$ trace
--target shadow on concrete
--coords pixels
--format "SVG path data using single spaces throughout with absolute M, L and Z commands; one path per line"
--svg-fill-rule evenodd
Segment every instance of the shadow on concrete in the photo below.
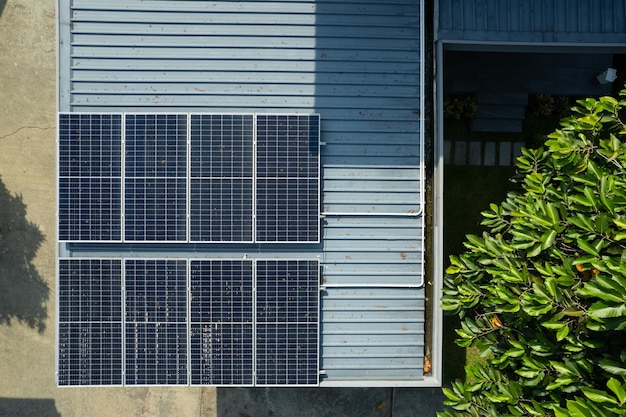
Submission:
M 44 417 L 60 417 L 61 415 L 56 408 L 55 401 L 54 399 L 37 399 L 15 398 L 4 398 L 0 397 L 0 416 L 23 417 L 29 417 L 33 416 Z
M 26 208 L 21 196 L 11 194 L 0 179 L 0 324 L 10 325 L 15 321 L 27 324 L 32 328 L 36 328 L 41 334 L 45 329 L 45 322 L 48 317 L 46 303 L 49 297 L 50 289 L 33 264 L 33 260 L 38 250 L 45 238 L 37 225 L 29 221 L 26 217 Z
M 330 388 L 326 389 L 316 388 L 217 388 L 217 417 L 253 417 L 257 416 L 278 417 L 317 417 L 322 415 L 326 417 L 361 417 L 388 416 L 391 403 L 390 394 L 391 390 L 387 388 Z
M 7 0 L 0 0 L 0 16 L 1 18 L 4 9 L 7 2 Z
M 443 411 L 443 397 L 439 388 L 381 388 L 217 388 L 217 417 L 253 417 L 257 416 L 280 417 L 319 417 L 401 417 L 434 416 L 436 411 Z

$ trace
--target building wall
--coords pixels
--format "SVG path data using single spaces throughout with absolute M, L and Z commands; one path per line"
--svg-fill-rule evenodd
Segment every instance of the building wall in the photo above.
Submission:
M 59 0 L 59 110 L 77 112 L 239 112 L 320 113 L 321 121 L 322 244 L 285 247 L 284 257 L 319 257 L 322 267 L 320 365 L 326 375 L 322 382 L 350 385 L 354 381 L 369 384 L 419 383 L 423 376 L 425 301 L 423 262 L 424 256 L 422 98 L 423 73 L 420 0 L 303 1 L 197 1 L 137 0 Z M 280 256 L 282 252 L 254 245 L 257 256 Z M 80 256 L 97 253 L 88 247 L 68 248 Z M 213 249 L 205 246 L 201 256 L 210 257 Z M 124 247 L 110 247 L 111 254 L 118 254 Z M 243 247 L 240 252 L 249 253 L 251 248 Z M 225 249 L 215 248 L 215 257 Z
M 626 42 L 626 3 L 622 0 L 605 0 L 601 1 L 589 0 L 439 0 L 439 36 L 441 40 L 457 41 L 526 42 L 551 43 L 590 43 L 617 44 Z

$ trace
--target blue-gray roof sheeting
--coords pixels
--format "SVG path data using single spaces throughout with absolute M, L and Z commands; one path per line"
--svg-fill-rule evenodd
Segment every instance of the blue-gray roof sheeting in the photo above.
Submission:
M 357 295 L 363 299 L 349 308 L 359 320 L 337 319 L 339 312 L 321 311 L 320 365 L 327 373 L 322 382 L 350 385 L 350 380 L 372 385 L 421 381 L 423 377 L 425 309 L 423 283 L 424 238 L 421 94 L 422 76 L 421 0 L 269 1 L 222 1 L 108 0 L 100 3 L 87 0 L 59 0 L 59 110 L 72 112 L 319 113 L 321 118 L 322 243 L 304 246 L 193 245 L 191 253 L 174 246 L 146 247 L 132 244 L 133 256 L 232 257 L 303 259 L 319 258 L 322 269 L 322 306 L 343 305 Z M 119 256 L 123 246 L 83 244 L 60 247 L 61 254 L 76 256 Z M 353 335 L 344 346 L 335 346 L 333 328 Z M 380 308 L 388 303 L 391 292 L 403 308 Z
M 444 0 L 439 0 L 439 38 L 448 41 L 462 41 L 536 43 L 589 43 L 617 44 L 626 42 L 626 2 L 621 0 Z
M 322 284 L 332 286 L 421 286 L 423 277 L 423 262 L 424 246 L 416 237 L 420 235 L 423 226 L 420 217 L 350 216 L 330 216 L 325 219 L 323 230 L 324 236 L 324 250 L 322 257 L 324 267 Z
M 389 288 L 327 288 L 322 294 L 321 314 L 323 318 L 321 328 L 321 367 L 330 381 L 366 381 L 379 380 L 396 381 L 421 379 L 423 372 L 424 328 L 425 293 L 423 289 Z
M 205 109 L 240 111 L 274 110 L 299 111 L 306 109 L 383 109 L 397 112 L 393 119 L 417 120 L 406 108 L 418 108 L 419 82 L 419 2 L 406 1 L 389 4 L 380 1 L 346 2 L 295 2 L 273 1 L 245 2 L 138 1 L 120 0 L 100 2 L 60 0 L 62 12 L 69 10 L 66 23 L 61 12 L 61 63 L 68 64 L 69 79 L 63 80 L 66 75 L 62 70 L 61 110 L 82 111 L 107 110 L 114 108 L 134 111 L 146 107 L 168 107 L 182 110 Z M 370 120 L 370 114 L 351 113 L 351 120 Z M 332 118 L 332 114 L 324 114 L 324 120 Z

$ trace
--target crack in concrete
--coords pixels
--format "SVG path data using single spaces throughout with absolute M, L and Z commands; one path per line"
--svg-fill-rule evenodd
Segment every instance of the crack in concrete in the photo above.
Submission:
M 0 140 L 12 136 L 25 129 L 49 130 L 55 128 L 55 126 L 42 127 L 38 126 L 23 126 L 8 134 L 1 136 L 0 135 Z

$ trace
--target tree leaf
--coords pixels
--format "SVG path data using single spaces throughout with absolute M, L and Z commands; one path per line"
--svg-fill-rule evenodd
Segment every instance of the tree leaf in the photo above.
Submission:
M 626 229 L 626 220 L 618 218 L 613 218 L 612 220 L 615 225 L 617 226 L 621 229 Z
M 458 401 L 462 400 L 462 397 L 459 396 L 454 393 L 451 389 L 443 387 L 442 390 L 443 393 L 449 400 L 454 401 Z
M 620 294 L 613 290 L 599 288 L 594 282 L 588 283 L 583 287 L 578 290 L 579 294 L 586 297 L 594 297 L 606 301 L 619 303 L 626 302 L 626 299 Z
M 626 377 L 626 368 L 625 368 L 620 364 L 614 361 L 608 360 L 606 359 L 599 362 L 599 366 L 604 370 L 614 375 L 618 375 L 624 377 Z
M 577 239 L 577 243 L 580 248 L 581 249 L 587 253 L 594 256 L 598 256 L 600 254 L 599 253 L 595 247 L 590 243 L 584 239 Z
M 626 317 L 626 304 L 610 305 L 604 302 L 599 301 L 595 303 L 589 308 L 588 312 L 589 316 L 595 319 L 602 319 L 622 317 Z
M 585 314 L 584 310 L 581 310 L 574 307 L 568 307 L 563 310 L 563 314 L 567 316 L 574 317 L 580 317 L 584 315 Z
M 601 403 L 605 402 L 618 405 L 618 401 L 613 397 L 604 391 L 584 386 L 581 386 L 581 390 L 585 396 L 594 402 Z
M 593 220 L 589 217 L 584 215 L 581 213 L 577 213 L 575 217 L 569 217 L 567 220 L 568 222 L 573 224 L 586 231 L 593 232 L 595 231 Z
M 542 322 L 541 325 L 549 329 L 554 330 L 560 330 L 564 325 L 565 324 L 561 321 L 555 321 L 557 320 L 553 321 Z
M 562 328 L 557 331 L 556 336 L 557 341 L 561 341 L 566 338 L 570 331 L 570 330 L 569 326 L 565 325 Z
M 555 417 L 571 417 L 567 409 L 562 408 L 554 405 L 553 410 L 555 414 Z M 439 416 L 442 417 L 449 417 L 447 416 Z
M 626 353 L 621 337 L 626 329 L 626 159 L 626 137 L 619 134 L 626 111 L 626 87 L 619 99 L 587 99 L 579 101 L 571 116 L 561 120 L 561 128 L 550 134 L 544 146 L 523 150 L 514 182 L 519 185 L 519 191 L 509 192 L 501 204 L 491 204 L 483 214 L 483 237 L 473 236 L 466 241 L 466 252 L 455 258 L 444 279 L 442 304 L 460 318 L 457 343 L 462 346 L 478 346 L 485 364 L 468 366 L 467 377 L 478 381 L 458 385 L 455 415 L 472 417 L 499 416 L 613 417 L 624 414 L 626 407 Z
M 552 277 L 547 277 L 544 283 L 549 293 L 552 297 L 557 299 L 558 302 L 561 295 L 561 294 L 558 289 L 556 279 Z
M 571 194 L 573 195 L 568 195 L 567 197 L 571 204 L 572 203 L 577 203 L 582 205 L 586 207 L 592 207 L 593 205 L 592 200 L 591 200 L 585 196 L 580 194 Z
M 542 242 L 541 249 L 544 250 L 552 246 L 554 243 L 556 239 L 557 235 L 557 231 L 553 229 L 554 230 L 550 230 L 542 235 L 541 240 Z
M 626 392 L 618 380 L 612 377 L 608 380 L 607 386 L 616 396 L 620 405 L 624 405 L 626 402 Z
M 573 401 L 569 400 L 567 403 L 567 409 L 570 414 L 570 417 L 594 417 L 586 405 Z

